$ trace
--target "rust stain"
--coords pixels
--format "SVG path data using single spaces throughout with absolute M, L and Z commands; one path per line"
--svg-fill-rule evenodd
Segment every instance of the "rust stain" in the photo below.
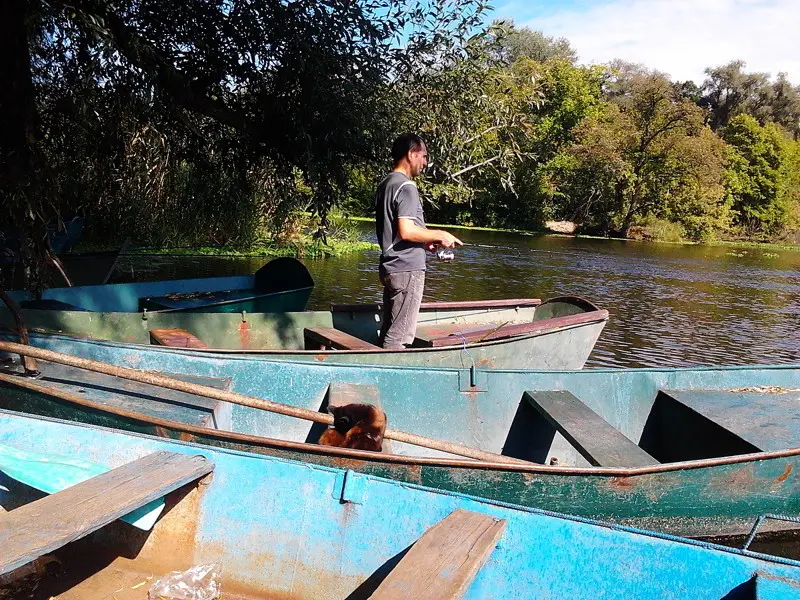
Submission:
M 419 464 L 412 464 L 407 466 L 407 470 L 408 480 L 413 483 L 422 484 L 422 466 Z
M 324 354 L 319 354 L 314 357 L 316 360 L 321 362 L 326 360 L 327 356 Z
M 776 479 L 777 484 L 778 483 L 782 483 L 788 479 L 792 471 L 792 466 L 791 464 L 787 464 L 783 474 Z
M 250 349 L 250 328 L 248 322 L 242 322 L 239 326 L 239 333 L 240 337 L 241 349 Z
M 192 434 L 184 431 L 179 434 L 179 440 L 181 441 L 188 442 L 192 442 L 196 441 L 196 437 Z
M 636 487 L 635 482 L 632 478 L 626 477 L 612 477 L 609 481 L 609 485 L 618 488 L 631 488 Z
M 495 366 L 495 361 L 488 358 L 482 358 L 484 359 L 480 359 L 477 363 L 477 366 L 490 368 L 494 368 Z
M 756 482 L 755 474 L 753 465 L 748 465 L 741 468 L 736 469 L 724 475 L 712 479 L 709 484 L 710 489 L 720 490 L 729 494 L 732 490 L 740 491 L 753 489 Z

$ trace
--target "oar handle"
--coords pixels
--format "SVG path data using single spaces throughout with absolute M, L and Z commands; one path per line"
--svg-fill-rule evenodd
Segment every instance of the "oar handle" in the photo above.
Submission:
M 122 367 L 98 361 L 11 342 L 0 341 L 0 350 L 108 375 L 222 401 L 329 425 L 333 425 L 333 415 L 278 403 L 268 400 L 188 382 L 147 371 Z M 479 460 L 515 464 L 530 464 L 529 462 L 461 445 L 386 428 L 384 435 L 385 438 Z

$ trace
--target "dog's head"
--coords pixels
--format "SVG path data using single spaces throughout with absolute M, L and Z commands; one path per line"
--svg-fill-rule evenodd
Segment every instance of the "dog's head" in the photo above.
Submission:
M 385 429 L 386 418 L 384 412 L 372 405 L 366 404 L 349 404 L 347 405 L 328 407 L 328 411 L 334 416 L 334 428 L 343 435 L 358 424 L 367 429 L 377 428 L 381 430 Z

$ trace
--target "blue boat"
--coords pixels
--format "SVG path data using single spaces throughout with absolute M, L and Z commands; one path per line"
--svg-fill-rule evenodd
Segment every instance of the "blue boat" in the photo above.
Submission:
M 217 564 L 223 598 L 451 598 L 480 599 L 535 598 L 677 600 L 787 600 L 800 597 L 800 562 L 671 537 L 422 487 L 337 469 L 125 433 L 1 411 L 0 416 L 0 447 L 7 449 L 6 456 L 24 456 L 15 463 L 5 460 L 0 488 L 0 504 L 9 511 L 0 515 L 0 571 L 8 582 L 29 573 L 39 559 L 38 594 L 61 599 L 144 598 L 147 589 L 170 572 Z M 50 474 L 61 456 L 68 465 L 73 485 L 48 496 L 21 482 L 40 479 L 42 467 Z M 151 532 L 116 520 L 162 496 L 166 504 Z M 108 471 L 87 480 L 74 471 L 79 460 Z
M 216 396 L 198 395 L 198 390 L 163 389 L 107 374 L 41 361 L 38 379 L 21 377 L 14 363 L 0 371 L 0 407 L 227 448 L 301 460 L 499 500 L 693 537 L 742 539 L 761 512 L 800 512 L 800 428 L 800 368 L 794 365 L 707 368 L 562 371 L 523 371 L 480 369 L 435 369 L 316 364 L 299 361 L 267 361 L 248 355 L 223 356 L 204 352 L 178 352 L 160 346 L 141 347 L 65 337 L 31 335 L 34 346 L 115 365 L 168 375 L 213 389 Z M 320 425 L 240 404 L 228 392 L 269 400 L 316 414 L 342 399 L 381 405 L 391 428 L 500 455 L 480 462 L 394 440 L 380 453 L 319 446 Z M 502 461 L 507 458 L 529 461 L 520 465 Z
M 313 279 L 303 264 L 293 258 L 280 258 L 271 261 L 252 275 L 119 284 L 92 285 L 45 289 L 40 298 L 35 298 L 27 291 L 10 292 L 10 296 L 24 308 L 47 313 L 58 320 L 63 312 L 122 313 L 241 313 L 287 312 L 304 310 L 314 286 Z M 93 331 L 77 331 L 82 334 L 91 334 Z M 103 319 L 89 319 L 96 324 Z M 31 326 L 40 326 L 34 322 Z M 113 322 L 106 327 L 113 327 Z

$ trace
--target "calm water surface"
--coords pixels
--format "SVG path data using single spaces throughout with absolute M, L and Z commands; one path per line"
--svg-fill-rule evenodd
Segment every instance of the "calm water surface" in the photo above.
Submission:
M 699 365 L 800 362 L 800 252 L 658 244 L 545 236 L 539 237 L 472 231 L 457 232 L 466 245 L 457 251 L 455 263 L 444 263 L 429 258 L 425 300 L 458 300 L 500 298 L 548 298 L 559 295 L 580 295 L 611 311 L 611 318 L 586 367 L 694 366 Z M 334 303 L 379 301 L 382 292 L 377 277 L 377 251 L 334 259 L 304 261 L 317 282 L 309 308 L 325 310 Z M 120 262 L 120 281 L 168 278 L 253 273 L 267 259 L 175 256 L 124 257 Z

